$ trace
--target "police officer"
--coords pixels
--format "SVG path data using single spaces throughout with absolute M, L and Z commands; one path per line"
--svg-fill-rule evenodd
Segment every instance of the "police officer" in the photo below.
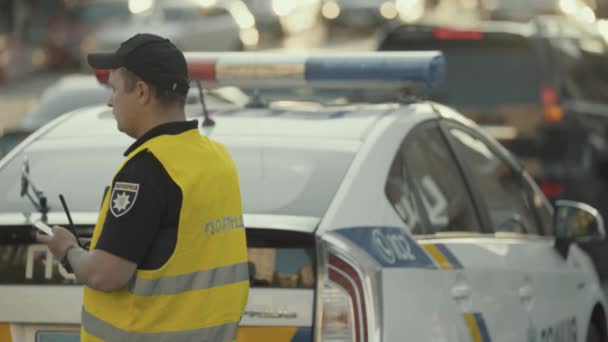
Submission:
M 38 235 L 39 241 L 48 245 L 53 254 L 71 267 L 77 279 L 84 285 L 81 341 L 230 341 L 235 339 L 238 325 L 247 301 L 249 286 L 246 241 L 242 218 L 242 206 L 236 168 L 225 146 L 199 134 L 197 121 L 186 121 L 184 110 L 189 84 L 187 65 L 183 53 L 168 40 L 152 34 L 138 34 L 121 44 L 115 53 L 88 55 L 88 62 L 94 69 L 110 69 L 109 83 L 114 90 L 108 104 L 113 110 L 119 130 L 136 139 L 125 153 L 126 159 L 113 178 L 110 190 L 106 192 L 89 250 L 78 247 L 75 237 L 67 230 L 57 226 L 53 227 L 54 236 Z

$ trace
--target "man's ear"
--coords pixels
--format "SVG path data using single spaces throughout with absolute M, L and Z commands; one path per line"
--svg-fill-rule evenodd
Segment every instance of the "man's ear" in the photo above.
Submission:
M 143 105 L 148 104 L 152 99 L 153 95 L 151 87 L 145 82 L 143 81 L 138 81 L 136 84 L 135 90 L 137 93 L 137 98 L 139 103 Z

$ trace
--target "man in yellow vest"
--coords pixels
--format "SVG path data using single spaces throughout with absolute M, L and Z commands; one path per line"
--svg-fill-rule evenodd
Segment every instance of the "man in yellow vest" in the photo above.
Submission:
M 88 60 L 93 69 L 111 69 L 109 82 L 114 92 L 108 102 L 116 118 L 118 129 L 136 140 L 125 153 L 126 159 L 113 178 L 110 191 L 106 192 L 89 251 L 78 247 L 74 235 L 62 227 L 53 226 L 53 236 L 38 235 L 39 241 L 48 245 L 52 253 L 73 270 L 76 277 L 84 286 L 81 341 L 150 341 L 235 341 L 238 325 L 247 301 L 249 286 L 246 240 L 237 170 L 226 147 L 201 135 L 196 121 L 186 121 L 184 110 L 189 84 L 187 65 L 183 53 L 168 40 L 151 34 L 138 34 L 123 43 L 114 54 L 89 54 Z

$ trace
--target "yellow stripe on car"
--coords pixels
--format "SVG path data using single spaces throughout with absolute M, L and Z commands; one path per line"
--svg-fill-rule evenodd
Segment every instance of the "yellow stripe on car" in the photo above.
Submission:
M 0 341 L 5 342 L 11 342 L 12 340 L 11 332 L 9 323 L 0 323 Z
M 453 269 L 453 266 L 448 259 L 435 245 L 431 244 L 423 244 L 422 246 L 424 249 L 431 257 L 438 266 L 442 269 L 446 270 Z
M 473 314 L 471 313 L 464 313 L 464 318 L 467 326 L 471 335 L 471 341 L 474 342 L 483 342 L 482 335 L 476 320 Z
M 237 338 L 237 342 L 255 342 L 259 341 L 272 342 L 290 342 L 295 335 L 298 329 L 297 327 L 240 327 L 238 331 Z

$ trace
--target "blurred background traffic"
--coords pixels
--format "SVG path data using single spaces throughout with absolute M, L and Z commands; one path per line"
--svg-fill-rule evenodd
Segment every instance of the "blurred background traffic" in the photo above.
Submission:
M 591 204 L 608 216 L 608 0 L 0 0 L 0 157 L 34 130 L 60 115 L 83 106 L 105 103 L 111 92 L 96 80 L 86 63 L 86 55 L 92 51 L 113 51 L 123 41 L 137 32 L 151 32 L 167 37 L 185 51 L 289 51 L 293 50 L 362 51 L 442 50 L 447 60 L 446 82 L 427 96 L 433 100 L 450 105 L 474 120 L 516 154 L 550 200 L 566 198 Z M 595 259 L 601 277 L 608 280 L 608 248 L 590 243 L 585 247 Z

